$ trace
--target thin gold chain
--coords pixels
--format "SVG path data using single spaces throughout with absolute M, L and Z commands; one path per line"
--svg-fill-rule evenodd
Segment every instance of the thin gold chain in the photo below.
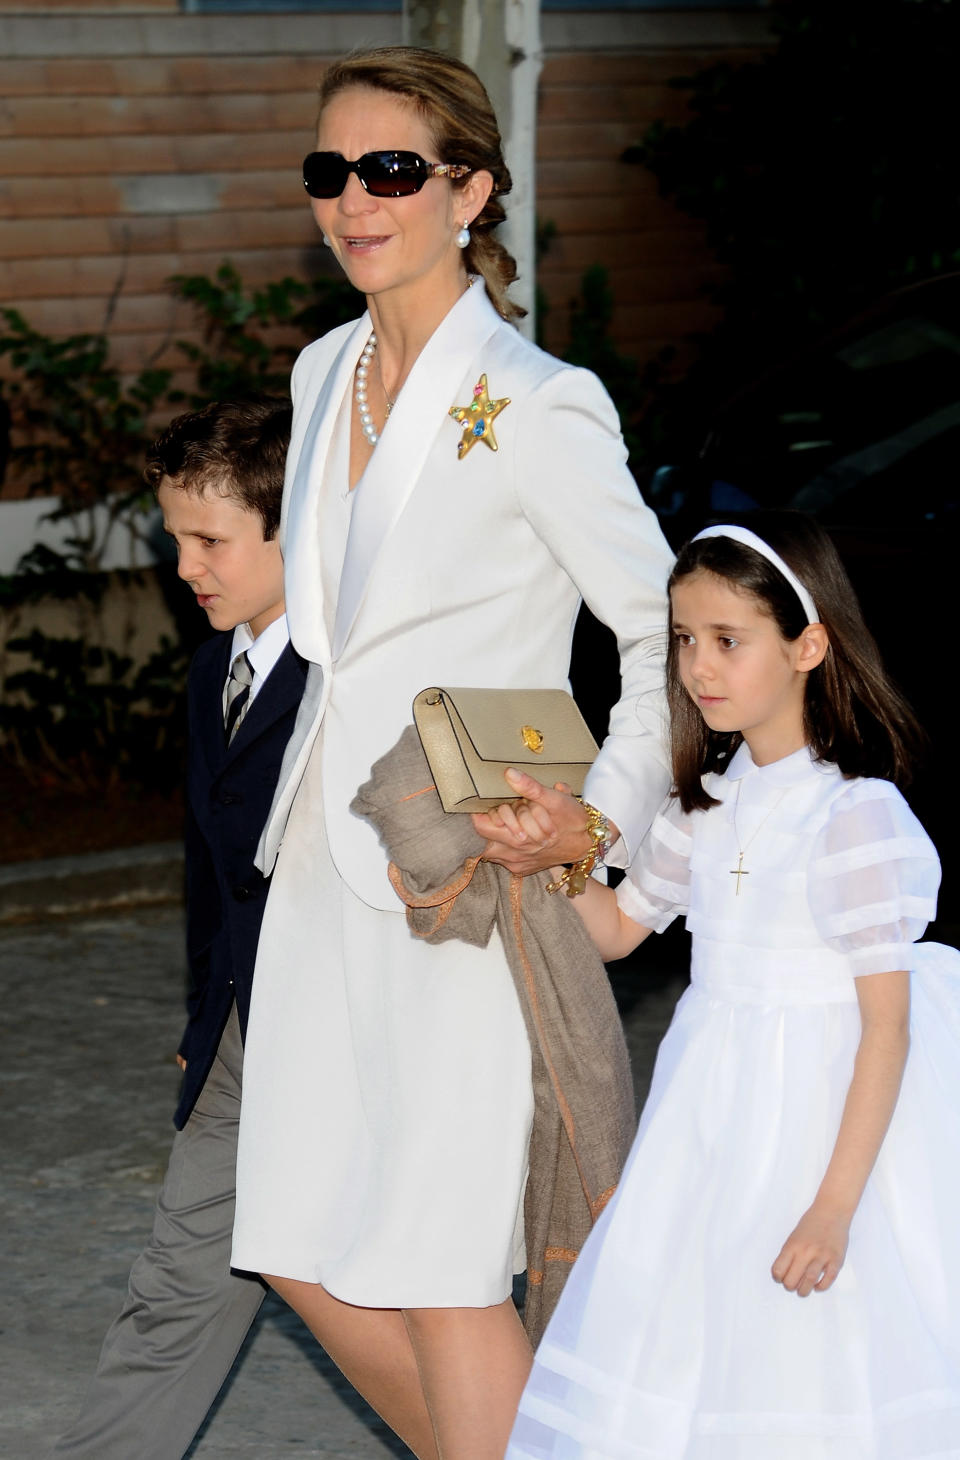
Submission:
M 732 813 L 732 823 L 738 850 L 738 867 L 730 870 L 730 875 L 737 877 L 735 896 L 740 895 L 742 877 L 751 875 L 743 866 L 744 858 L 747 852 L 774 812 L 778 808 L 790 788 L 785 788 L 763 818 L 746 843 L 742 846 L 736 819 L 743 781 L 743 777 L 737 783 L 737 791 Z
M 382 368 L 379 352 L 376 357 L 377 372 L 386 405 L 386 417 L 388 419 L 396 403 L 396 396 L 392 400 L 387 392 L 382 373 Z

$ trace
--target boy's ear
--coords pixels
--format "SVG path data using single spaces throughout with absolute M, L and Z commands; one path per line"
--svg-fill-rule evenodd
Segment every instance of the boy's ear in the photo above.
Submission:
M 800 672 L 809 672 L 822 663 L 829 647 L 829 639 L 826 628 L 820 623 L 808 625 L 801 635 L 798 644 L 799 651 L 796 666 Z

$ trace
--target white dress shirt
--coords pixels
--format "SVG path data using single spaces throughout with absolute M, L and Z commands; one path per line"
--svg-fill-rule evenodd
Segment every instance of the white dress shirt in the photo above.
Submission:
M 251 634 L 248 623 L 241 623 L 234 628 L 230 665 L 223 688 L 223 712 L 226 717 L 226 692 L 235 660 L 245 652 L 253 672 L 253 676 L 248 699 L 248 708 L 283 652 L 289 640 L 286 614 L 282 614 L 272 622 L 255 638 Z

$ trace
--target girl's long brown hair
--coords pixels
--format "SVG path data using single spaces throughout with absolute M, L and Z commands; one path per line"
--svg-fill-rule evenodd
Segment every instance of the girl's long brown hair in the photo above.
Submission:
M 807 677 L 803 722 L 807 741 L 818 760 L 835 763 L 845 777 L 879 777 L 905 787 L 925 746 L 925 736 L 909 705 L 886 672 L 876 644 L 865 623 L 856 594 L 830 537 L 814 519 L 797 512 L 752 513 L 748 525 L 783 558 L 811 594 L 830 641 L 826 657 Z M 727 537 L 690 541 L 679 553 L 668 588 L 697 573 L 711 573 L 739 592 L 750 595 L 773 620 L 785 641 L 796 641 L 808 623 L 795 591 L 774 565 L 754 549 Z M 672 609 L 667 659 L 667 689 L 671 723 L 671 747 L 676 793 L 685 812 L 718 804 L 703 787 L 702 778 L 709 771 L 723 772 L 743 738 L 740 732 L 724 733 L 710 731 L 683 685 L 678 668 L 678 641 L 672 631 Z
M 516 262 L 493 232 L 506 216 L 501 199 L 511 190 L 512 180 L 503 157 L 501 136 L 488 94 L 474 71 L 455 57 L 427 49 L 399 46 L 352 52 L 326 70 L 319 87 L 320 114 L 333 96 L 351 87 L 365 87 L 399 96 L 417 109 L 430 131 L 439 162 L 468 164 L 472 171 L 488 170 L 495 185 L 482 211 L 470 224 L 471 241 L 464 251 L 466 271 L 482 275 L 492 304 L 506 320 L 522 317 L 527 311 L 506 296 L 508 286 L 517 276 Z M 455 189 L 464 185 L 459 179 L 451 184 Z

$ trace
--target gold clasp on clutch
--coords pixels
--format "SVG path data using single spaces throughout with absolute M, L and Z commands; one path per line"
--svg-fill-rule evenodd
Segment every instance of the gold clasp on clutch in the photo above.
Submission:
M 544 734 L 531 725 L 523 725 L 520 731 L 524 747 L 536 754 L 542 753 L 544 745 Z

